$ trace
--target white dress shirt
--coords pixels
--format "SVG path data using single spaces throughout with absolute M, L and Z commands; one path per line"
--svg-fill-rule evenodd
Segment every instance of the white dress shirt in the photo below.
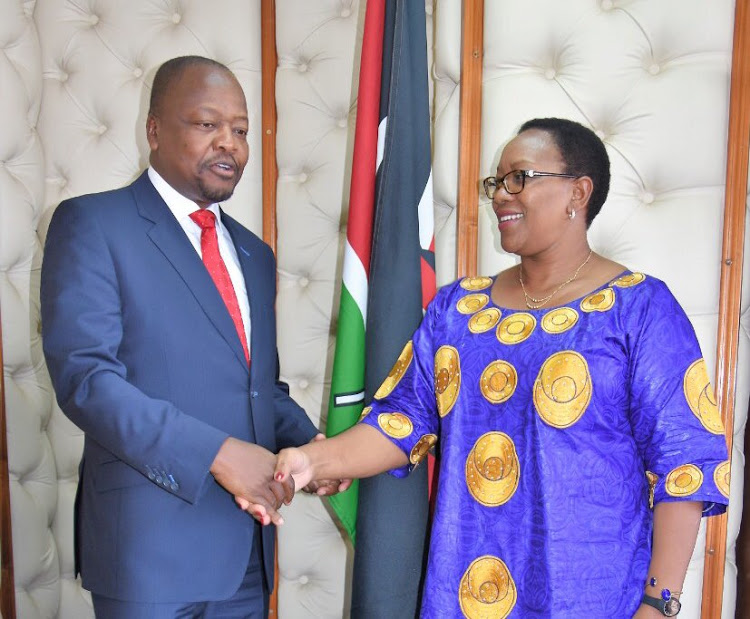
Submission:
M 251 330 L 249 300 L 244 277 L 240 267 L 237 252 L 230 235 L 221 220 L 219 205 L 215 203 L 207 207 L 216 216 L 216 229 L 220 254 L 227 268 L 238 302 L 247 341 L 248 350 L 250 350 L 250 340 Z M 148 167 L 148 177 L 184 231 L 197 253 L 202 259 L 201 240 L 201 227 L 190 218 L 190 214 L 200 209 L 196 203 L 185 197 L 168 184 L 153 168 Z

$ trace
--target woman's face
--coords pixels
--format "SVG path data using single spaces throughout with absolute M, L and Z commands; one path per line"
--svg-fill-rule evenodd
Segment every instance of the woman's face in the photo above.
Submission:
M 575 189 L 575 179 L 543 176 L 526 178 L 524 187 L 520 193 L 509 194 L 501 184 L 496 189 L 492 204 L 498 223 L 502 246 L 505 251 L 523 256 L 536 254 L 552 247 L 564 240 L 572 231 L 568 211 Z M 520 134 L 510 141 L 503 151 L 497 170 L 497 179 L 514 170 L 533 170 L 539 172 L 563 173 L 566 169 L 560 152 L 549 134 L 543 130 L 533 129 Z M 578 217 L 585 218 L 585 213 L 578 213 Z

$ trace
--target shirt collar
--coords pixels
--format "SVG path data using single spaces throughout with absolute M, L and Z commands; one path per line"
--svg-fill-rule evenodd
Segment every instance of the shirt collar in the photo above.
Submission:
M 190 214 L 201 208 L 196 203 L 182 195 L 169 184 L 153 167 L 149 167 L 147 171 L 150 180 L 173 214 L 178 221 L 183 221 L 189 219 Z M 221 221 L 219 203 L 213 203 L 206 208 L 214 213 L 218 222 Z

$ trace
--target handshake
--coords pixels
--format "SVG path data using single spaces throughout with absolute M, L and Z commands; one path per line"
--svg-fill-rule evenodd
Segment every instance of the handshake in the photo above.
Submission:
M 217 482 L 233 495 L 239 507 L 250 514 L 262 525 L 274 524 L 281 525 L 284 521 L 278 510 L 282 504 L 290 504 L 296 489 L 300 488 L 304 491 L 322 496 L 329 496 L 348 489 L 352 479 L 314 479 L 310 460 L 303 448 L 284 449 L 277 456 L 260 446 L 230 437 L 222 445 L 210 469 Z M 311 442 L 326 440 L 323 434 L 317 434 Z

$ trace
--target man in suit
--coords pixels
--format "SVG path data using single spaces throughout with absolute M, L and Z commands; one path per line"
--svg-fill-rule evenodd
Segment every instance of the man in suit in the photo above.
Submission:
M 76 556 L 84 586 L 92 592 L 96 616 L 114 619 L 193 617 L 267 617 L 268 592 L 273 583 L 274 527 L 263 527 L 236 505 L 248 506 L 259 521 L 281 523 L 277 508 L 292 499 L 293 485 L 272 480 L 276 452 L 283 447 L 304 444 L 318 435 L 316 429 L 279 381 L 274 308 L 276 274 L 274 257 L 269 247 L 218 207 L 233 194 L 248 159 L 246 100 L 237 79 L 225 66 L 203 57 L 180 57 L 164 63 L 155 76 L 147 122 L 150 166 L 134 183 L 122 189 L 65 200 L 55 212 L 46 242 L 41 291 L 44 352 L 61 409 L 85 434 L 76 507 Z

